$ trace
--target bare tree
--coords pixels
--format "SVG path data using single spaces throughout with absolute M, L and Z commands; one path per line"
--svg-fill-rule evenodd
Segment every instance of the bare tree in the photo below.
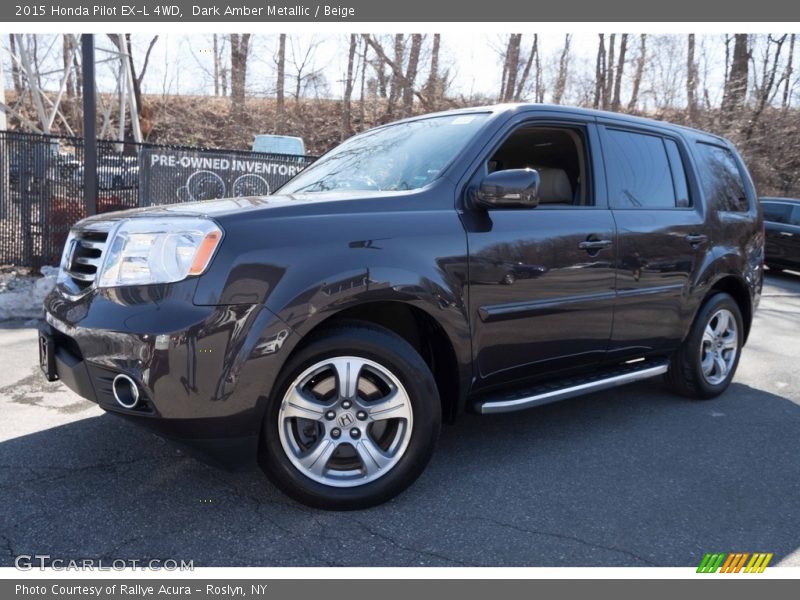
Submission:
M 795 35 L 794 33 L 790 35 L 790 42 L 787 62 L 784 75 L 784 86 L 781 104 L 783 108 L 788 108 L 790 104 L 790 92 L 791 80 L 793 73 L 793 58 L 795 47 Z
M 699 50 L 700 56 L 698 62 L 698 84 L 702 92 L 702 106 L 707 111 L 711 111 L 712 107 L 711 97 L 711 93 L 709 89 L 709 75 L 711 70 L 711 66 L 708 54 L 708 45 L 704 39 L 700 37 Z M 696 54 L 697 56 L 697 47 Z
M 780 87 L 780 81 L 776 82 L 782 48 L 789 35 L 785 34 L 779 37 L 767 36 L 766 45 L 763 54 L 762 59 L 760 83 L 756 85 L 755 94 L 756 104 L 744 134 L 746 139 L 751 139 L 756 126 L 767 104 L 773 100 Z
M 686 41 L 684 36 L 672 35 L 656 35 L 651 37 L 651 46 L 652 50 L 648 58 L 648 67 L 645 73 L 645 78 L 648 84 L 643 93 L 646 98 L 651 99 L 655 108 L 660 111 L 685 107 L 686 71 L 686 64 L 685 55 Z
M 386 69 L 388 65 L 388 58 L 378 41 L 368 34 L 364 34 L 363 37 L 367 47 L 371 47 L 375 52 L 375 58 L 369 61 L 375 73 L 374 90 L 376 95 L 382 98 L 388 98 L 389 90 L 389 81 L 391 74 L 387 75 Z
M 159 37 L 158 35 L 153 36 L 150 41 L 144 56 L 141 67 L 138 71 L 133 57 L 131 34 L 109 34 L 108 36 L 117 48 L 119 52 L 125 55 L 128 61 L 133 85 L 133 92 L 136 103 L 138 118 L 142 118 L 143 108 L 141 89 L 142 85 L 149 63 L 151 53 Z
M 628 34 L 622 34 L 620 40 L 619 54 L 618 56 L 614 79 L 613 94 L 611 102 L 611 109 L 615 111 L 620 111 L 621 101 L 620 96 L 627 51 L 628 38 Z
M 526 84 L 529 77 L 531 69 L 536 62 L 537 66 L 534 87 L 534 97 L 536 101 L 541 101 L 539 100 L 541 84 L 540 70 L 538 67 L 538 34 L 534 34 L 533 39 L 532 46 L 527 58 L 523 71 L 517 83 L 517 87 L 514 96 L 514 101 L 521 101 Z
M 615 58 L 615 50 L 616 34 L 610 34 L 607 53 L 604 77 L 603 93 L 602 104 L 604 109 L 608 109 L 610 104 L 613 91 Z
M 33 68 L 33 72 L 28 74 L 29 76 L 35 78 L 37 87 L 42 89 L 41 73 L 38 48 L 39 35 L 33 34 L 28 36 L 29 42 L 29 49 Z
M 226 37 L 213 33 L 213 46 L 212 50 L 213 54 L 213 66 L 214 96 L 227 96 L 227 71 L 224 58 L 226 41 Z
M 77 40 L 75 34 L 62 34 L 62 63 L 63 67 L 62 84 L 61 88 L 64 93 L 64 107 L 63 111 L 70 122 L 76 124 L 80 121 L 80 108 L 76 100 L 80 97 L 82 93 L 80 87 L 81 83 L 78 78 L 79 74 L 79 67 L 77 61 L 77 57 L 79 52 Z
M 537 36 L 536 45 L 537 47 L 534 66 L 536 71 L 535 76 L 535 92 L 536 102 L 542 103 L 544 102 L 545 88 L 543 81 L 543 72 L 541 62 L 541 53 L 538 42 L 538 33 Z
M 647 43 L 647 38 L 646 34 L 640 34 L 639 54 L 638 55 L 632 85 L 632 92 L 627 108 L 628 112 L 634 111 L 638 103 L 639 93 L 646 63 L 647 50 L 646 41 Z
M 554 104 L 561 104 L 566 89 L 568 74 L 570 54 L 571 34 L 565 34 L 564 44 L 560 55 L 558 72 L 557 76 L 552 100 Z
M 749 63 L 751 56 L 748 34 L 734 34 L 734 47 L 727 78 L 725 82 L 721 111 L 723 120 L 728 121 L 743 107 L 747 93 L 749 73 Z
M 213 68 L 213 76 L 214 96 L 220 96 L 220 70 L 219 49 L 218 36 L 215 32 L 212 36 Z
M 696 122 L 698 109 L 697 100 L 698 71 L 695 59 L 695 34 L 688 34 L 687 41 L 686 95 L 687 97 L 687 105 L 690 121 L 692 123 Z
M 62 34 L 62 61 L 65 81 L 64 86 L 65 95 L 68 100 L 74 99 L 78 94 L 75 76 L 73 68 L 74 52 L 77 45 L 73 34 Z
M 229 34 L 231 65 L 230 71 L 231 75 L 230 83 L 231 93 L 231 113 L 240 116 L 244 115 L 245 94 L 246 88 L 247 66 L 249 56 L 250 34 Z
M 596 57 L 595 76 L 595 87 L 593 103 L 593 108 L 600 108 L 602 105 L 605 87 L 606 67 L 606 63 L 607 57 L 605 43 L 605 34 L 598 34 L 599 39 Z
M 513 100 L 516 89 L 520 57 L 520 50 L 522 34 L 509 34 L 503 58 L 503 74 L 501 83 L 500 98 L 500 102 L 509 102 Z
M 224 37 L 223 37 L 220 49 L 220 54 L 219 58 L 220 64 L 220 85 L 222 96 L 228 96 L 230 92 L 230 86 L 229 82 L 230 70 L 228 67 L 228 62 L 225 58 L 225 46 L 229 41 Z
M 292 76 L 294 89 L 292 94 L 295 101 L 295 107 L 299 107 L 301 99 L 307 91 L 312 90 L 316 91 L 324 83 L 323 69 L 316 64 L 316 53 L 323 39 L 312 36 L 304 50 L 297 36 L 288 36 L 289 46 L 288 59 L 293 71 Z
M 365 34 L 365 39 L 377 55 L 379 65 L 388 66 L 391 71 L 392 88 L 383 121 L 392 117 L 394 109 L 394 105 L 399 97 L 405 97 L 404 92 L 412 97 L 417 97 L 425 107 L 429 106 L 428 99 L 415 88 L 415 81 L 408 79 L 412 76 L 416 77 L 420 53 L 423 39 L 421 34 L 414 34 L 420 36 L 415 40 L 412 35 L 412 48 L 410 54 L 417 51 L 418 55 L 415 60 L 411 61 L 409 56 L 409 63 L 413 62 L 417 64 L 412 70 L 410 63 L 404 73 L 403 66 L 405 56 L 403 40 L 395 36 L 395 60 L 389 58 L 378 40 L 373 35 Z M 398 98 L 392 100 L 392 94 L 397 94 Z M 414 49 L 415 44 L 419 44 L 419 50 Z
M 278 122 L 278 129 L 282 131 L 284 125 L 285 105 L 285 76 L 286 54 L 286 34 L 279 34 L 279 47 L 276 61 L 277 65 L 276 86 L 276 115 Z
M 724 38 L 725 50 L 724 75 L 724 81 L 727 81 L 729 77 L 730 65 L 730 45 L 732 38 L 729 34 L 725 34 Z
M 18 55 L 16 40 L 16 36 L 13 34 L 9 34 L 9 50 L 12 57 L 11 69 L 13 86 L 18 99 L 22 94 L 22 78 L 21 80 L 19 65 L 13 58 Z
M 397 101 L 401 95 L 404 84 L 404 79 L 403 68 L 405 52 L 404 34 L 396 34 L 394 37 L 394 59 L 391 65 L 392 73 L 389 83 L 390 88 L 386 113 L 389 118 L 393 115 Z
M 351 102 L 354 80 L 354 65 L 357 46 L 357 36 L 351 33 L 350 38 L 344 94 L 342 105 L 342 114 L 341 139 L 344 140 L 352 134 L 351 123 Z
M 227 40 L 227 36 L 212 34 L 210 41 L 211 47 L 209 48 L 203 45 L 196 54 L 190 44 L 190 53 L 197 67 L 211 80 L 213 88 L 214 97 L 227 96 L 227 75 L 228 69 L 225 51 Z M 177 61 L 177 57 L 171 57 L 167 64 L 173 64 Z M 206 59 L 206 55 L 210 56 L 210 64 Z
M 362 35 L 363 51 L 361 57 L 361 71 L 360 90 L 359 113 L 359 119 L 362 128 L 366 117 L 365 110 L 365 98 L 366 76 L 366 67 L 368 63 L 368 54 L 369 46 L 367 41 Z
M 412 34 L 411 39 L 411 45 L 409 53 L 407 67 L 403 83 L 402 103 L 402 116 L 406 117 L 411 115 L 413 110 L 414 88 L 416 78 L 423 39 L 422 34 Z
M 443 91 L 440 85 L 439 70 L 440 34 L 434 34 L 431 52 L 430 68 L 427 81 L 424 88 L 425 96 L 431 100 L 438 100 Z

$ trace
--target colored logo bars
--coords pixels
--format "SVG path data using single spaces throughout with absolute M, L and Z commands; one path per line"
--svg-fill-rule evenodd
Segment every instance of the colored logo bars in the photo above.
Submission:
M 697 573 L 737 573 L 741 572 L 748 573 L 763 573 L 773 557 L 773 553 L 706 553 L 697 569 Z

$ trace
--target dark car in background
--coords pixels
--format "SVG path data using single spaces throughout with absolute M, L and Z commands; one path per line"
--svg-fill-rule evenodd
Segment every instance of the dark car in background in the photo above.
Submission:
M 765 264 L 773 271 L 779 272 L 785 269 L 791 269 L 800 270 L 800 199 L 796 199 L 776 197 L 761 197 L 760 202 L 764 212 L 765 235 Z
M 720 396 L 732 381 L 760 298 L 764 265 L 761 209 L 745 165 L 730 141 L 703 132 L 631 116 L 557 106 L 505 105 L 427 115 L 383 126 L 353 137 L 308 167 L 272 196 L 223 199 L 97 215 L 77 223 L 66 242 L 56 289 L 45 300 L 46 325 L 40 333 L 40 361 L 44 372 L 109 411 L 145 425 L 231 466 L 259 461 L 268 476 L 292 498 L 328 509 L 363 509 L 399 494 L 420 475 L 433 453 L 441 425 L 466 411 L 488 414 L 521 410 L 663 374 L 670 389 L 696 400 Z

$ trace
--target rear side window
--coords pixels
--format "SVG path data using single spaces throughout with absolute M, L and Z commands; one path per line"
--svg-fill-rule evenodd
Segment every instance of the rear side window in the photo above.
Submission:
M 788 204 L 769 202 L 764 202 L 762 205 L 764 213 L 764 219 L 767 221 L 777 223 L 789 223 L 792 206 Z
M 795 206 L 791 215 L 789 219 L 789 224 L 797 226 L 800 226 L 800 207 Z
M 701 180 L 706 198 L 721 211 L 734 212 L 746 212 L 749 208 L 748 202 L 742 177 L 737 164 L 731 151 L 726 148 L 700 142 L 698 146 L 702 161 L 699 171 L 699 175 Z
M 656 209 L 681 207 L 689 205 L 688 191 L 683 167 L 677 147 L 673 141 L 664 139 L 659 136 L 612 129 L 607 129 L 606 143 L 604 149 L 609 190 L 609 200 L 612 208 L 623 209 L 635 208 Z

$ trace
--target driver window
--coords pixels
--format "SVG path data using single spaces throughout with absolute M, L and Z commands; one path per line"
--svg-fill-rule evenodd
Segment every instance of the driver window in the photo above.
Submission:
M 514 131 L 486 163 L 486 169 L 488 173 L 501 170 L 529 168 L 537 170 L 540 175 L 540 185 L 539 200 L 540 206 L 593 206 L 593 202 L 587 182 L 586 169 L 585 137 L 582 131 L 576 128 L 538 127 L 523 127 Z

